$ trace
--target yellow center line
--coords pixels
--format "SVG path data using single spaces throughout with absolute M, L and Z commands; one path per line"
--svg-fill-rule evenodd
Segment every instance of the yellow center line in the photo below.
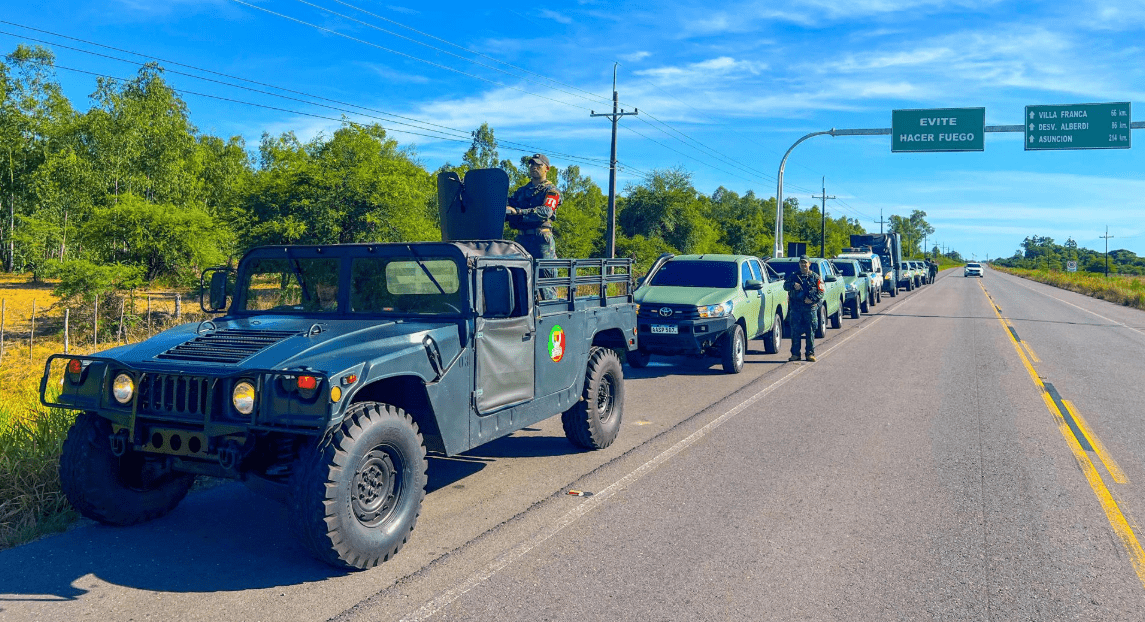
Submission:
M 1100 474 L 1087 453 L 1082 447 L 1054 400 L 1047 390 L 1043 381 L 1027 357 L 1019 342 L 1010 331 L 1006 321 L 997 310 L 997 306 L 983 284 L 979 282 L 980 287 L 992 304 L 996 314 L 1020 359 L 1033 381 L 1040 391 L 1047 408 L 1054 418 L 1062 435 L 1078 463 L 1107 517 L 1115 533 L 1121 541 L 1128 554 L 1140 582 L 1145 588 L 1145 552 L 1121 509 L 1102 479 Z M 1079 417 L 1074 420 L 1082 428 L 1083 434 L 1100 457 L 1105 453 L 1104 447 L 1099 451 L 1100 442 L 1093 442 L 1096 438 L 1082 422 Z M 1111 459 L 1106 465 L 1116 482 L 1117 476 L 1113 472 L 1122 473 Z M 1076 416 L 1074 410 L 1067 405 L 1070 416 Z
M 1129 483 L 1127 477 L 1110 455 L 1098 437 L 1092 432 L 1084 418 L 1078 413 L 1076 407 L 1071 401 L 1062 399 L 1063 403 L 1074 420 L 1100 459 L 1115 482 L 1119 484 Z

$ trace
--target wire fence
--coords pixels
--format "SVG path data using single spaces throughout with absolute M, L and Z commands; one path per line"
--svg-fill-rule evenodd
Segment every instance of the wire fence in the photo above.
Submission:
M 100 298 L 82 307 L 43 306 L 34 297 L 30 303 L 0 298 L 0 366 L 24 365 L 46 357 L 45 351 L 67 353 L 77 349 L 90 352 L 144 340 L 158 332 L 177 324 L 202 321 L 211 317 L 200 309 L 197 298 L 189 298 L 186 294 L 167 292 L 137 292 L 129 294 Z

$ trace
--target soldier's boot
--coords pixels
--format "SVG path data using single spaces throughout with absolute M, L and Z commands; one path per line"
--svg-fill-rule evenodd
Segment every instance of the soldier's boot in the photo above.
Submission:
M 817 360 L 814 354 L 807 354 L 806 359 L 809 362 L 814 362 Z
M 797 354 L 793 354 L 793 355 L 789 357 L 788 361 L 800 361 L 801 357 Z

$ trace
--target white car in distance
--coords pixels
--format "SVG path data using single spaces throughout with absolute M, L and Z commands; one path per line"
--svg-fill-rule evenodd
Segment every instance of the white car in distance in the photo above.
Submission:
M 983 269 L 980 263 L 967 263 L 964 269 L 964 277 L 976 276 L 977 277 L 983 277 Z

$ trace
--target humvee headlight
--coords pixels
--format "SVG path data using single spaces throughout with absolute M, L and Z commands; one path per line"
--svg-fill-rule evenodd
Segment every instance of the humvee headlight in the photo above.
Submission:
M 133 381 L 129 375 L 121 373 L 114 380 L 112 387 L 112 393 L 117 402 L 123 404 L 127 404 L 131 400 L 134 390 Z
M 246 381 L 241 381 L 235 385 L 232 394 L 232 402 L 236 410 L 242 414 L 247 415 L 253 412 L 255 397 L 255 390 L 252 384 Z

